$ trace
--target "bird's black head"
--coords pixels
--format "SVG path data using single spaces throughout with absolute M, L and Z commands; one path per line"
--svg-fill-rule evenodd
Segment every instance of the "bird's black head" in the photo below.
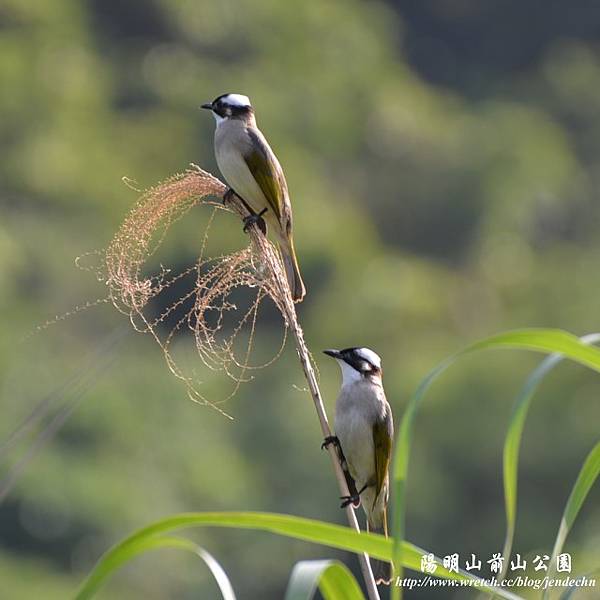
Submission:
M 247 96 L 239 94 L 227 93 L 219 96 L 211 103 L 201 104 L 201 108 L 212 110 L 214 114 L 222 119 L 233 117 L 243 117 L 253 112 L 250 100 Z
M 364 347 L 353 347 L 340 350 L 331 350 L 333 349 L 324 350 L 324 353 L 344 363 L 363 376 L 370 375 L 381 375 L 382 368 L 381 365 L 381 358 L 371 349 Z

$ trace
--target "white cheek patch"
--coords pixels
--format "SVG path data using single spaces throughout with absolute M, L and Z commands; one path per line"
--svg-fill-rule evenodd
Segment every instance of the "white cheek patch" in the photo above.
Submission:
M 215 119 L 217 126 L 224 122 L 225 120 L 225 118 L 224 118 L 213 111 L 212 113 Z
M 340 359 L 336 359 L 341 368 L 343 381 L 342 382 L 342 386 L 354 383 L 362 379 L 361 373 L 352 367 L 347 363 Z
M 358 356 L 359 356 L 379 369 L 381 369 L 381 358 L 373 351 L 368 348 L 360 348 L 355 351 Z
M 251 106 L 250 100 L 247 96 L 239 94 L 229 94 L 223 98 L 223 102 L 232 106 L 247 107 Z

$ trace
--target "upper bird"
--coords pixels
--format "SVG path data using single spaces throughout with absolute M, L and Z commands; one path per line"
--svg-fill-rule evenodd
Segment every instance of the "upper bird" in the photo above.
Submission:
M 281 165 L 261 131 L 257 127 L 254 110 L 248 97 L 240 94 L 228 93 L 217 97 L 213 102 L 203 104 L 202 108 L 211 110 L 216 121 L 216 128 L 214 142 L 216 161 L 221 172 L 230 188 L 229 193 L 234 193 L 243 201 L 251 216 L 245 220 L 247 225 L 251 222 L 257 222 L 262 230 L 266 232 L 265 221 L 275 233 L 283 260 L 292 297 L 295 302 L 301 301 L 305 294 L 305 287 L 301 277 L 294 247 L 292 232 L 292 210 L 286 181 Z
M 347 497 L 342 507 L 352 503 L 356 506 L 361 502 L 367 517 L 368 531 L 387 536 L 387 508 L 389 493 L 389 477 L 388 470 L 392 454 L 393 422 L 391 408 L 386 399 L 382 383 L 381 359 L 374 351 L 363 347 L 353 347 L 340 350 L 324 350 L 325 354 L 337 359 L 342 371 L 342 385 L 336 402 L 335 421 L 335 436 L 325 439 L 324 445 L 334 442 L 341 448 L 341 457 L 354 481 L 349 487 L 351 496 Z M 371 560 L 376 583 L 389 583 L 391 579 L 391 564 L 380 560 Z

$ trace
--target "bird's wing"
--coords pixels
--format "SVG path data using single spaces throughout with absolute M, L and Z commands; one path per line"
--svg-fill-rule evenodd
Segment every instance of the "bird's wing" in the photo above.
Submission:
M 393 424 L 391 412 L 387 405 L 385 415 L 383 418 L 376 420 L 373 426 L 373 436 L 375 455 L 376 499 L 380 493 L 387 476 L 391 456 L 393 435 Z
M 244 160 L 263 193 L 273 212 L 286 228 L 291 221 L 287 214 L 287 185 L 281 168 L 273 152 L 260 132 L 252 128 L 247 128 L 252 144 L 244 155 Z

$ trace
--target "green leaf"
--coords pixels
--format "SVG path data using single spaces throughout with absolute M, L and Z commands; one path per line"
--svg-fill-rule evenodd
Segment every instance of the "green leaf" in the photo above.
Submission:
M 312 600 L 318 587 L 325 600 L 365 600 L 360 587 L 350 570 L 341 562 L 332 560 L 299 561 L 293 569 L 284 600 Z
M 475 343 L 464 350 L 460 354 L 468 353 L 479 350 L 498 348 L 527 349 L 547 353 L 559 353 L 572 360 L 592 369 L 600 372 L 600 351 L 582 342 L 577 336 L 561 330 L 543 329 L 525 329 L 506 332 L 495 335 Z
M 547 374 L 564 359 L 564 354 L 553 354 L 545 359 L 531 374 L 517 397 L 509 423 L 505 439 L 503 455 L 503 472 L 505 505 L 507 528 L 503 553 L 505 568 L 506 569 L 512 548 L 515 529 L 517 501 L 518 469 L 519 452 L 525 420 L 533 397 L 538 387 Z M 592 344 L 600 341 L 600 334 L 595 333 L 579 338 L 583 344 Z
M 86 600 L 93 597 L 100 587 L 119 569 L 126 563 L 147 551 L 165 548 L 177 548 L 191 552 L 201 557 L 209 568 L 220 590 L 223 600 L 236 600 L 232 586 L 225 572 L 213 556 L 205 550 L 191 541 L 184 538 L 150 535 L 151 536 L 140 537 L 126 545 L 120 544 L 102 558 L 80 588 L 76 596 L 76 600 Z
M 461 357 L 480 350 L 508 348 L 532 350 L 547 353 L 559 353 L 576 362 L 600 372 L 600 351 L 581 342 L 576 336 L 560 330 L 534 329 L 525 329 L 501 333 L 477 342 L 448 358 L 433 369 L 422 381 L 410 400 L 402 420 L 395 448 L 393 477 L 395 489 L 393 535 L 395 541 L 393 561 L 396 569 L 395 575 L 401 578 L 404 563 L 402 541 L 405 537 L 406 483 L 414 423 L 420 402 L 435 379 L 457 360 Z M 402 596 L 402 587 L 393 587 L 391 595 L 393 600 L 400 600 Z
M 553 573 L 556 567 L 556 557 L 561 553 L 568 534 L 590 490 L 598 477 L 600 473 L 600 441 L 593 448 L 586 458 L 571 492 L 564 510 L 552 553 L 551 560 L 551 565 L 548 575 L 549 577 Z M 544 593 L 544 598 L 548 598 L 548 589 Z
M 573 487 L 565 508 L 561 524 L 560 531 L 555 544 L 555 550 L 559 552 L 562 548 L 567 535 L 574 522 L 581 507 L 591 488 L 595 482 L 600 472 L 600 442 L 598 442 L 588 455 Z
M 167 545 L 182 547 L 180 539 L 176 543 L 173 538 L 160 537 L 165 534 L 186 528 L 201 526 L 212 526 L 262 530 L 298 539 L 324 544 L 333 547 L 356 552 L 367 552 L 371 555 L 388 559 L 391 555 L 391 541 L 382 536 L 357 532 L 347 527 L 291 516 L 263 513 L 230 512 L 226 513 L 187 513 L 171 516 L 156 522 L 138 531 L 113 547 L 101 558 L 81 587 L 76 600 L 84 600 L 91 597 L 105 580 L 117 569 L 130 559 L 147 550 Z M 406 543 L 406 566 L 415 569 L 420 562 L 421 551 Z
M 366 552 L 371 556 L 385 560 L 391 560 L 393 547 L 392 541 L 381 535 L 357 532 L 347 527 L 299 517 L 268 513 L 238 512 L 216 512 L 214 513 L 185 513 L 165 518 L 139 530 L 115 546 L 103 555 L 80 589 L 77 600 L 89 599 L 111 573 L 131 558 L 148 549 L 161 546 L 160 540 L 169 539 L 160 536 L 185 528 L 201 526 L 221 527 L 260 530 L 357 553 Z M 463 572 L 457 573 L 450 572 L 443 567 L 440 560 L 435 575 L 444 578 L 458 580 L 471 580 L 478 583 L 478 589 L 487 593 L 493 592 L 508 600 L 516 600 L 518 596 L 496 588 L 482 587 L 480 579 Z M 420 571 L 421 557 L 429 552 L 407 542 L 402 542 L 402 566 L 416 571 Z

